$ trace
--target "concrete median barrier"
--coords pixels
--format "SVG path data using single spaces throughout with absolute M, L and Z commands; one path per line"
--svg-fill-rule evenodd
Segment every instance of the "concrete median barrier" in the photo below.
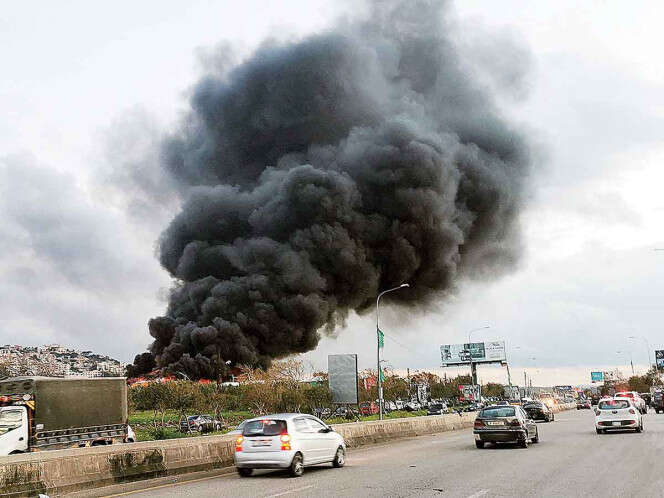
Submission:
M 39 493 L 54 495 L 124 482 L 229 467 L 233 465 L 234 436 L 204 436 L 170 440 L 142 442 L 123 445 L 51 451 L 0 457 L 0 496 L 22 497 L 35 496 Z M 343 435 L 349 448 L 401 438 L 457 430 L 471 427 L 476 413 L 464 413 L 425 417 L 418 417 L 340 424 L 335 424 L 334 429 Z M 558 410 L 571 409 L 564 405 L 559 405 Z

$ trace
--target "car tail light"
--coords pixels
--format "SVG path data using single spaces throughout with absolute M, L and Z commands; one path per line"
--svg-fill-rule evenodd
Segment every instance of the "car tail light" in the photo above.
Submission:
M 474 423 L 474 428 L 483 428 L 485 425 L 482 419 L 476 419 Z
M 599 409 L 595 409 L 595 413 L 597 417 L 598 416 L 600 415 L 600 411 Z
M 629 411 L 629 413 L 634 414 L 636 413 L 634 409 L 632 408 L 630 408 Z
M 242 450 L 242 444 L 244 439 L 243 436 L 238 436 L 235 443 L 235 451 L 237 452 L 241 452 Z
M 291 449 L 290 440 L 291 442 L 291 437 L 289 434 L 285 433 L 280 435 L 281 446 L 281 450 L 289 450 Z
M 511 421 L 509 425 L 515 427 L 520 427 L 521 425 L 520 421 L 517 419 L 515 419 Z

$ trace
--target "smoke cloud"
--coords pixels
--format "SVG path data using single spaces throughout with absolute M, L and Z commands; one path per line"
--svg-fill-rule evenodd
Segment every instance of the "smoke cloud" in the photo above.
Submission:
M 149 350 L 160 367 L 195 378 L 213 376 L 227 362 L 266 367 L 272 359 L 316 348 L 321 331 L 332 331 L 351 312 L 369 310 L 379 291 L 408 281 L 410 290 L 389 295 L 393 301 L 408 307 L 425 306 L 453 291 L 456 282 L 463 277 L 492 278 L 515 266 L 519 255 L 518 216 L 530 157 L 523 137 L 498 114 L 490 96 L 470 77 L 450 37 L 443 4 L 430 2 L 375 3 L 369 22 L 349 23 L 294 43 L 266 43 L 248 59 L 225 72 L 214 68 L 194 87 L 190 111 L 177 132 L 163 141 L 162 166 L 188 198 L 159 240 L 159 262 L 176 280 L 165 316 L 150 320 L 149 329 L 155 340 Z

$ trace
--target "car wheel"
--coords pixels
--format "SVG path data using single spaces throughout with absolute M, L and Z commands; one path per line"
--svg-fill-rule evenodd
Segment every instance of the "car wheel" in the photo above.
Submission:
M 333 467 L 338 468 L 342 468 L 345 464 L 345 453 L 344 449 L 340 446 L 337 450 L 333 461 L 332 462 Z
M 220 424 L 216 424 L 215 429 L 216 431 L 220 431 L 221 430 L 221 426 Z
M 253 469 L 249 468 L 237 468 L 237 470 L 238 474 L 242 477 L 248 477 L 252 475 L 253 471 Z
M 293 477 L 299 477 L 303 475 L 304 469 L 302 454 L 298 453 L 293 457 L 289 470 L 290 475 Z
M 518 443 L 521 448 L 528 448 L 528 440 L 524 435 L 523 439 L 519 440 L 519 443 Z
M 603 431 L 601 429 L 597 428 L 596 427 L 596 432 L 598 435 L 603 433 Z
M 476 439 L 475 444 L 478 449 L 483 449 L 485 444 L 483 441 L 477 441 Z
M 532 443 L 537 444 L 539 441 L 539 434 L 537 430 L 535 436 L 531 439 Z

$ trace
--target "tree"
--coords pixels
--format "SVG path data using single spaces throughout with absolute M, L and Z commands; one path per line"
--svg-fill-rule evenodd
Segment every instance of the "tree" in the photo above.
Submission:
M 504 387 L 502 384 L 494 383 L 489 382 L 482 387 L 482 395 L 489 397 L 504 397 Z

